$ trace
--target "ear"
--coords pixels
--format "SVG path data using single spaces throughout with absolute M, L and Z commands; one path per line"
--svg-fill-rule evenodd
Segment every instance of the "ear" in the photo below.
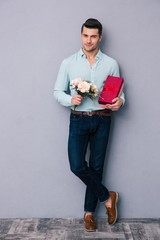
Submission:
M 102 38 L 102 33 L 99 39 L 99 43 L 100 42 Z

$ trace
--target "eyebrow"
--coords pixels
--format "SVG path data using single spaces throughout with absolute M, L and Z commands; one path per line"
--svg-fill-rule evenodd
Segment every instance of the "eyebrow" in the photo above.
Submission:
M 96 35 L 91 35 L 91 37 L 95 37 L 99 35 L 98 34 Z M 90 35 L 86 34 L 82 33 L 84 34 L 83 35 L 88 36 Z

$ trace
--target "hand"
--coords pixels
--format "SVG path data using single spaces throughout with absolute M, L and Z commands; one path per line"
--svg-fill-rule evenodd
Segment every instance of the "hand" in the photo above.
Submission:
M 80 95 L 76 94 L 72 97 L 71 102 L 71 103 L 73 106 L 77 106 L 81 104 L 82 99 L 83 99 L 85 98 Z
M 123 100 L 122 99 L 117 97 L 118 98 L 116 98 L 111 101 L 115 103 L 113 104 L 100 104 L 100 107 L 112 110 L 112 111 L 116 111 L 119 110 L 119 109 L 122 105 L 123 104 Z

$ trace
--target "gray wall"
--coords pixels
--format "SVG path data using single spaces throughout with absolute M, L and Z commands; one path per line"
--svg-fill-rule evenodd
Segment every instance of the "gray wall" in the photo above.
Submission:
M 159 173 L 160 165 L 159 159 L 160 151 L 160 129 L 159 125 L 160 111 L 159 97 L 160 85 L 160 0 L 83 0 L 79 1 L 71 0 L 64 1 L 48 0 L 0 0 L 0 133 L 0 217 L 83 217 L 83 202 L 85 187 L 70 171 L 67 156 L 67 145 L 69 109 L 60 106 L 53 97 L 53 88 L 61 61 L 66 57 L 79 50 L 81 46 L 80 33 L 81 24 L 89 17 L 96 17 L 103 23 L 104 29 L 103 41 L 101 47 L 104 52 L 114 58 L 119 62 L 121 73 L 125 80 L 126 106 L 114 115 L 109 146 L 107 154 L 104 175 L 104 182 L 109 189 L 120 191 L 119 212 L 119 217 L 159 217 L 160 209 Z M 105 208 L 101 203 L 97 209 L 97 216 L 105 216 Z

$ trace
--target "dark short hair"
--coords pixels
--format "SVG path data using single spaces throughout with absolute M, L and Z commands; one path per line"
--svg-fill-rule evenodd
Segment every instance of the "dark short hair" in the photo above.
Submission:
M 90 18 L 86 20 L 85 23 L 84 22 L 81 28 L 81 32 L 82 34 L 83 30 L 84 25 L 86 28 L 91 28 L 98 29 L 99 36 L 101 36 L 102 32 L 102 25 L 98 20 L 93 18 Z

